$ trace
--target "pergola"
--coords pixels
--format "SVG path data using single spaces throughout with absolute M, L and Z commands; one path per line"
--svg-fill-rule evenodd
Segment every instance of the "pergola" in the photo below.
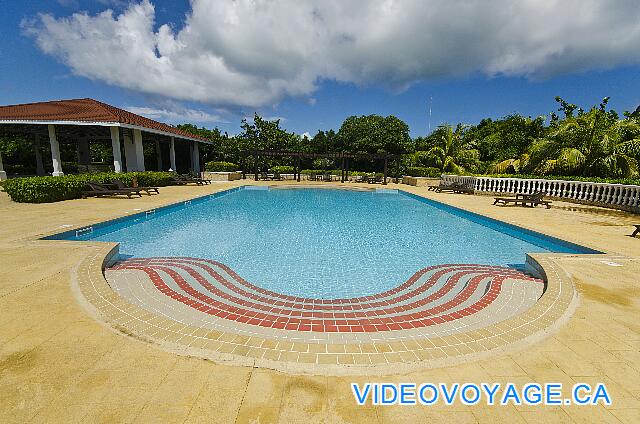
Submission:
M 34 139 L 37 175 L 45 175 L 40 144 L 44 138 L 49 140 L 53 167 L 51 175 L 56 176 L 63 176 L 59 142 L 77 142 L 78 165 L 90 165 L 89 143 L 93 141 L 111 142 L 113 157 L 113 168 L 115 172 L 145 171 L 143 141 L 154 141 L 159 171 L 163 169 L 160 143 L 169 144 L 170 169 L 176 171 L 176 141 L 189 143 L 191 170 L 200 174 L 199 143 L 210 144 L 208 140 L 185 132 L 173 127 L 89 98 L 83 99 L 64 100 L 15 105 L 0 106 L 0 135 L 18 135 Z M 0 155 L 0 179 L 7 179 L 5 173 Z M 124 148 L 125 163 L 121 155 Z
M 381 154 L 355 153 L 340 152 L 328 153 L 314 153 L 295 151 L 280 151 L 257 150 L 243 152 L 243 156 L 254 156 L 254 167 L 255 179 L 258 180 L 258 164 L 260 157 L 287 157 L 295 159 L 294 172 L 294 179 L 300 182 L 300 160 L 304 158 L 321 158 L 337 160 L 341 160 L 341 183 L 349 179 L 349 163 L 350 159 L 359 160 L 366 160 L 383 161 L 383 184 L 387 185 L 388 167 L 388 161 L 397 159 L 399 155 L 385 153 Z

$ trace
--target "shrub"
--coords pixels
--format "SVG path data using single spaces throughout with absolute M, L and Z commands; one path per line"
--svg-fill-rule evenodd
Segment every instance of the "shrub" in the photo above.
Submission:
M 205 164 L 205 170 L 209 172 L 234 172 L 239 170 L 239 165 L 230 162 L 216 161 L 212 161 Z
M 138 186 L 166 186 L 172 183 L 172 173 L 166 172 L 141 172 L 119 173 L 110 172 L 105 173 L 70 175 L 55 177 L 51 176 L 31 177 L 10 179 L 5 182 L 3 187 L 13 201 L 24 203 L 44 203 L 72 199 L 81 197 L 82 191 L 86 189 L 87 181 L 107 183 L 118 179 L 131 186 L 136 179 Z
M 273 173 L 286 174 L 290 174 L 294 173 L 294 167 L 292 166 L 274 166 L 270 169 Z
M 408 167 L 406 171 L 408 176 L 421 177 L 440 177 L 443 172 L 440 169 L 432 167 Z

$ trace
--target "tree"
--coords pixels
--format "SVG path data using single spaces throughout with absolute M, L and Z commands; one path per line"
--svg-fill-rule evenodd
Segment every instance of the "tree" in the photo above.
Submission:
M 473 149 L 465 139 L 465 126 L 459 123 L 455 129 L 450 125 L 445 124 L 440 126 L 436 130 L 436 144 L 428 150 L 426 156 L 431 161 L 431 165 L 443 171 L 459 174 L 463 172 L 467 169 L 473 171 L 479 162 L 479 154 L 477 150 Z
M 237 141 L 237 147 L 240 151 L 249 152 L 265 150 L 278 151 L 294 150 L 299 150 L 301 146 L 301 138 L 297 135 L 286 131 L 280 127 L 280 120 L 265 120 L 256 113 L 254 116 L 253 123 L 249 123 L 245 118 L 241 122 L 242 133 L 235 137 Z M 259 167 L 265 167 L 270 168 L 276 164 L 285 165 L 291 165 L 293 161 L 289 158 L 260 158 Z M 247 157 L 247 166 L 254 166 L 253 161 L 253 156 Z
M 331 130 L 325 131 L 319 130 L 311 139 L 303 140 L 303 146 L 302 150 L 309 153 L 331 153 L 336 151 L 337 145 L 337 136 L 335 130 Z
M 484 119 L 476 126 L 471 127 L 466 131 L 465 136 L 470 145 L 475 145 L 480 155 L 480 160 L 491 163 L 499 162 L 513 158 L 518 158 L 527 153 L 534 141 L 545 136 L 547 131 L 544 124 L 545 118 L 541 116 L 534 119 L 517 114 L 512 114 L 498 120 Z
M 534 173 L 613 177 L 632 177 L 638 175 L 638 162 L 637 158 L 640 153 L 640 139 L 638 135 L 640 128 L 636 119 L 630 117 L 621 121 L 616 112 L 605 110 L 609 99 L 608 96 L 598 105 L 587 111 L 579 109 L 577 115 L 567 114 L 565 119 L 554 122 L 548 137 L 539 140 L 531 147 L 529 167 Z M 565 106 L 564 100 L 557 98 L 558 102 Z
M 337 137 L 338 138 L 336 147 L 339 151 L 343 151 L 355 153 L 367 153 L 371 154 L 382 153 L 398 154 L 413 151 L 412 141 L 409 134 L 409 128 L 407 124 L 395 116 L 390 116 L 384 117 L 377 115 L 367 115 L 365 116 L 351 116 L 345 119 L 338 132 Z
M 192 124 L 184 124 L 176 126 L 178 129 L 204 138 L 210 141 L 212 144 L 202 144 L 199 150 L 204 163 L 216 160 L 225 160 L 234 162 L 236 158 L 231 156 L 235 156 L 233 149 L 229 150 L 229 138 L 226 133 L 222 134 L 218 128 L 209 129 L 202 127 L 199 128 Z

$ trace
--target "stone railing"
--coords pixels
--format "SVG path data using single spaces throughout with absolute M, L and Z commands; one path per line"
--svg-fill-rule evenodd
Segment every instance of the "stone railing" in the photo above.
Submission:
M 546 196 L 554 198 L 601 206 L 640 213 L 640 185 L 630 185 L 574 181 L 536 179 L 502 178 L 476 176 L 441 175 L 441 180 L 445 183 L 463 183 L 471 179 L 475 179 L 475 190 L 479 192 L 516 194 L 515 193 L 529 194 L 542 191 Z

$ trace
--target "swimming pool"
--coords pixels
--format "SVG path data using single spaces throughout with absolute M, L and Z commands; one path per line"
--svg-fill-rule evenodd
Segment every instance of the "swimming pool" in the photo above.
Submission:
M 213 260 L 223 264 L 252 284 L 279 293 L 310 298 L 330 299 L 372 295 L 398 286 L 424 267 L 448 264 L 477 264 L 516 267 L 523 266 L 527 252 L 600 253 L 583 247 L 474 214 L 401 191 L 391 190 L 362 191 L 319 188 L 284 188 L 248 187 L 219 193 L 213 196 L 92 227 L 89 231 L 63 233 L 49 239 L 108 241 L 120 242 L 120 254 L 126 258 L 169 257 L 189 257 Z

